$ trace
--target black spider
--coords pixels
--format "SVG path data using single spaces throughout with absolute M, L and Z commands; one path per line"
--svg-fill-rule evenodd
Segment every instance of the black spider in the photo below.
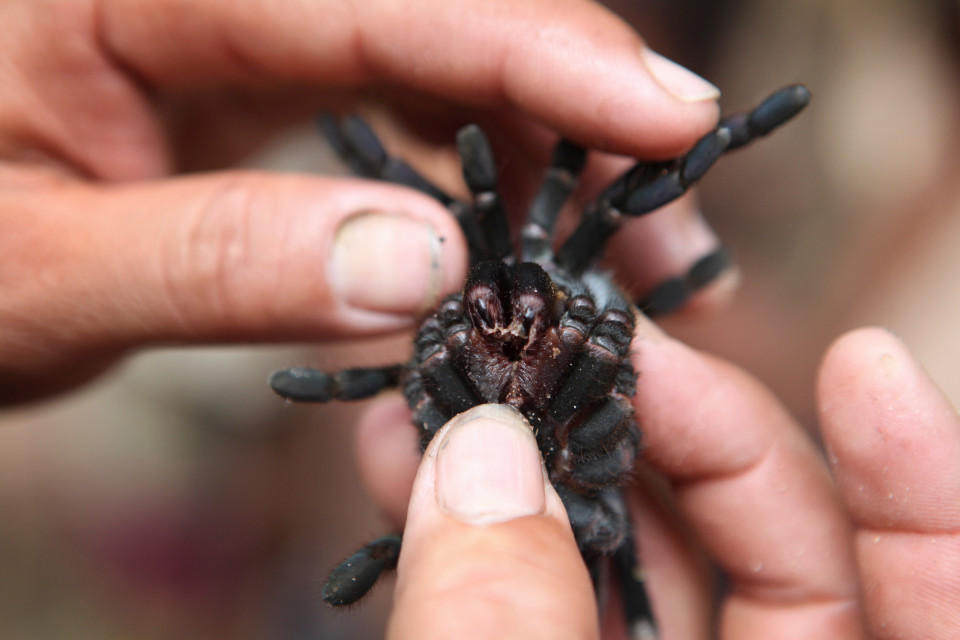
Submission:
M 278 394 L 292 400 L 320 402 L 366 398 L 387 387 L 401 386 L 421 435 L 421 450 L 449 418 L 480 403 L 504 403 L 516 407 L 533 427 L 552 482 L 563 501 L 583 557 L 597 581 L 606 558 L 610 557 L 619 581 L 629 628 L 654 629 L 652 613 L 636 560 L 634 540 L 621 488 L 639 451 L 640 437 L 629 398 L 634 394 L 636 375 L 628 357 L 634 326 L 633 305 L 606 273 L 590 266 L 625 216 L 641 216 L 680 196 L 723 154 L 773 130 L 804 109 L 810 97 L 807 88 L 797 85 L 779 90 L 750 112 L 725 118 L 684 156 L 668 162 L 634 164 L 585 208 L 580 224 L 555 254 L 552 248 L 554 222 L 586 161 L 586 149 L 561 139 L 521 232 L 521 256 L 514 255 L 505 211 L 496 187 L 496 171 L 489 144 L 477 125 L 463 127 L 457 137 L 465 181 L 474 197 L 470 204 L 451 198 L 399 159 L 389 156 L 368 126 L 360 118 L 321 118 L 321 127 L 339 154 L 358 174 L 411 186 L 440 200 L 456 217 L 470 245 L 471 269 L 463 292 L 448 297 L 420 326 L 409 363 L 377 368 L 349 369 L 332 374 L 298 367 L 274 372 L 269 383 Z M 332 605 L 350 604 L 366 594 L 383 571 L 395 567 L 402 539 L 391 534 L 365 545 L 333 571 L 323 590 L 323 598 Z M 685 275 L 662 283 L 635 306 L 652 315 L 672 311 L 723 271 L 729 260 L 722 247 L 699 259 Z

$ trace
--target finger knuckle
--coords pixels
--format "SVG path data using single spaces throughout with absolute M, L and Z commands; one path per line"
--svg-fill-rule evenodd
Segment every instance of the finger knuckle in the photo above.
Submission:
M 257 273 L 261 258 L 257 245 L 258 232 L 269 229 L 264 221 L 269 219 L 272 206 L 270 192 L 254 174 L 242 174 L 219 180 L 212 185 L 205 197 L 199 198 L 195 207 L 175 223 L 167 234 L 160 254 L 162 275 L 167 297 L 175 315 L 184 323 L 211 322 L 220 325 L 233 318 L 247 315 L 245 307 L 250 304 L 249 288 Z

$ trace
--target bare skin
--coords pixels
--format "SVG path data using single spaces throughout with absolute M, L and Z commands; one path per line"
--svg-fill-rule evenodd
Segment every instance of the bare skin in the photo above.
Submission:
M 355 180 L 225 170 L 181 176 L 176 158 L 229 157 L 232 138 L 185 134 L 163 107 L 175 100 L 189 111 L 193 93 L 204 87 L 311 101 L 363 87 L 398 88 L 441 104 L 453 103 L 506 122 L 545 154 L 554 131 L 593 147 L 644 158 L 676 156 L 716 123 L 714 88 L 646 51 L 640 37 L 601 7 L 582 1 L 288 3 L 85 0 L 69 3 L 14 0 L 0 7 L 6 33 L 0 114 L 0 401 L 10 403 L 49 395 L 84 382 L 132 349 L 154 344 L 341 339 L 413 327 L 415 315 L 461 285 L 465 267 L 464 241 L 448 213 L 431 200 L 401 188 Z M 904 381 L 885 385 L 875 375 L 878 349 L 908 363 L 906 352 L 881 333 L 846 339 L 830 351 L 822 375 L 823 426 L 842 491 L 838 493 L 811 445 L 768 393 L 733 367 L 693 353 L 646 326 L 637 341 L 637 368 L 645 374 L 636 400 L 651 463 L 671 480 L 674 504 L 663 499 L 663 486 L 635 496 L 650 585 L 666 637 L 705 637 L 712 623 L 701 552 L 690 545 L 684 518 L 736 581 L 721 622 L 724 637 L 862 637 L 869 628 L 880 638 L 919 628 L 918 637 L 948 637 L 956 627 L 957 513 L 929 507 L 956 487 L 956 457 L 910 465 L 912 450 L 890 465 L 889 439 L 865 448 L 843 446 L 870 428 L 866 417 L 900 405 L 930 416 L 922 443 L 940 453 L 959 447 L 956 419 L 915 366 L 897 368 Z M 521 516 L 479 526 L 462 493 L 437 493 L 432 483 L 443 463 L 443 455 L 425 458 L 411 511 L 391 632 L 394 637 L 427 637 L 459 622 L 459 636 L 596 637 L 595 607 L 565 520 L 547 484 L 539 494 L 527 475 Z M 633 236 L 631 267 L 651 278 L 680 273 L 716 242 L 689 199 L 620 234 Z M 386 399 L 361 426 L 358 437 L 380 445 L 362 447 L 369 484 L 388 512 L 402 520 L 418 458 L 385 457 L 383 446 L 412 437 L 403 408 Z M 913 473 L 891 490 L 929 488 L 927 501 L 889 501 L 882 491 L 868 491 L 889 468 Z M 239 138 L 274 126 L 269 117 L 244 119 L 236 102 L 217 102 L 216 121 L 237 121 Z M 919 427 L 901 411 L 882 421 L 890 433 Z M 587 181 L 613 176 L 618 160 L 594 163 Z M 677 393 L 712 402 L 708 413 Z M 891 584 L 916 597 L 903 599 Z

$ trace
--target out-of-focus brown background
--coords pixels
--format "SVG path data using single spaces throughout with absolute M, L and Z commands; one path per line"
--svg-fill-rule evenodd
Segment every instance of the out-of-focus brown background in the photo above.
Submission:
M 267 372 L 292 363 L 326 367 L 369 365 L 404 357 L 404 339 L 383 339 L 359 345 L 159 351 L 138 355 L 89 387 L 45 405 L 4 411 L 0 423 L 0 637 L 13 639 L 194 638 L 276 639 L 380 637 L 391 588 L 384 584 L 362 605 L 344 613 L 322 606 L 318 591 L 327 571 L 358 544 L 388 528 L 364 496 L 352 466 L 351 429 L 357 406 L 298 407 L 280 402 L 266 388 Z M 705 319 L 676 317 L 663 322 L 670 332 L 743 365 L 769 384 L 807 427 L 815 431 L 812 390 L 817 361 L 831 340 L 847 329 L 866 324 L 884 325 L 902 336 L 955 403 L 960 399 L 960 301 L 954 277 L 960 245 L 960 194 L 957 3 L 943 1 L 797 2 L 614 2 L 656 48 L 721 86 L 728 112 L 751 106 L 773 88 L 800 79 L 812 89 L 815 102 L 801 118 L 769 139 L 721 162 L 701 185 L 701 207 L 735 253 L 744 282 L 732 307 Z M 329 171 L 335 164 L 307 122 L 247 156 L 243 164 L 280 170 Z

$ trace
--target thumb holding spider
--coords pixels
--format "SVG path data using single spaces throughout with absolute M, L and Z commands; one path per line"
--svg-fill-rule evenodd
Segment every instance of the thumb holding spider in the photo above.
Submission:
M 561 500 L 547 478 L 531 428 L 519 412 L 505 405 L 481 405 L 454 418 L 439 432 L 425 452 L 414 483 L 407 517 L 389 636 L 393 638 L 506 637 L 597 638 L 597 614 L 590 579 L 581 559 Z

